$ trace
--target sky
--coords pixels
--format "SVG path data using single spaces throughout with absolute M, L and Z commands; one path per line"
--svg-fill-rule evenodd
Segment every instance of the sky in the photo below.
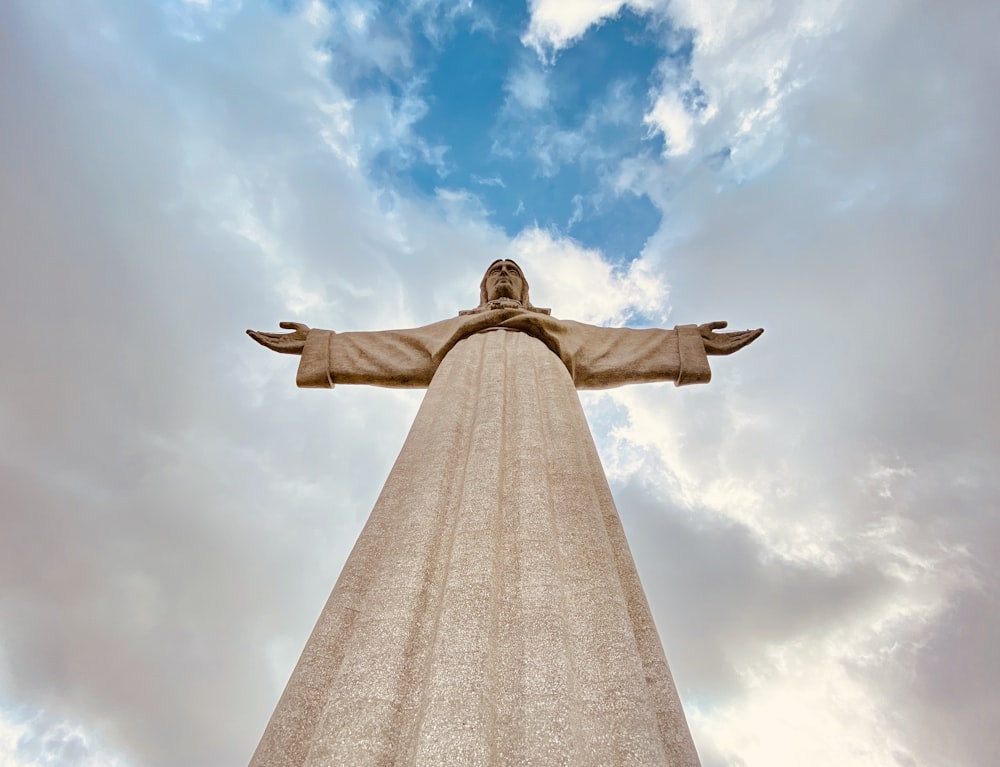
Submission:
M 1000 761 L 1000 576 L 1000 407 L 997 400 L 1000 246 L 998 222 L 1000 6 L 991 0 L 633 0 L 398 0 L 6 0 L 0 7 L 0 323 L 11 342 L 0 366 L 0 767 L 210 767 L 246 763 L 409 429 L 421 392 L 342 386 L 333 391 L 295 389 L 294 358 L 268 353 L 243 334 L 291 320 L 342 331 L 419 326 L 476 305 L 481 274 L 494 258 L 513 257 L 524 267 L 534 303 L 563 318 L 633 328 L 728 320 L 734 329 L 764 326 L 765 336 L 734 357 L 714 358 L 712 384 L 680 389 L 661 383 L 580 394 L 705 767 L 991 767 Z

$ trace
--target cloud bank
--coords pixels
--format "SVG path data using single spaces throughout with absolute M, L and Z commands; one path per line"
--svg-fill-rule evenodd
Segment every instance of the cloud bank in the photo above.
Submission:
M 635 386 L 582 396 L 705 765 L 992 766 L 1000 749 L 993 640 L 998 631 L 998 406 L 991 387 L 1000 362 L 992 337 L 1000 251 L 993 207 L 1000 108 L 988 97 L 1000 55 L 990 36 L 1000 13 L 989 3 L 927 4 L 622 2 L 447 5 L 443 3 L 33 2 L 14 0 L 0 14 L 0 235 L 3 247 L 0 311 L 10 342 L 0 378 L 0 760 L 11 765 L 211 765 L 247 762 L 309 631 L 398 451 L 421 395 L 341 386 L 333 393 L 294 390 L 293 360 L 263 353 L 242 332 L 290 319 L 343 330 L 414 326 L 475 305 L 482 271 L 495 257 L 514 256 L 526 269 L 535 303 L 564 318 L 638 326 L 713 321 L 768 328 L 752 349 L 716 362 L 710 387 Z

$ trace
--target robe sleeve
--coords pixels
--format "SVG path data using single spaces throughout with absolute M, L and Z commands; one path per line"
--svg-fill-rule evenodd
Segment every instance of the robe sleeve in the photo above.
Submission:
M 447 336 L 447 328 L 440 328 L 438 324 L 410 330 L 398 330 L 337 333 L 329 330 L 311 329 L 308 334 L 296 376 L 297 386 L 308 388 L 333 388 L 335 384 L 364 384 L 389 387 L 419 388 L 428 386 L 440 361 L 437 351 L 442 334 Z
M 673 381 L 677 386 L 710 382 L 711 372 L 703 341 L 696 325 L 682 325 L 670 330 L 658 329 L 604 328 L 579 323 L 567 322 L 565 361 L 577 388 L 584 389 L 610 388 L 627 384 L 661 381 Z

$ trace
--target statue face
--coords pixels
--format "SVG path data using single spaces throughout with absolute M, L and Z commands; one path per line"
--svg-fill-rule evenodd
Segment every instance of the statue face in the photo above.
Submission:
M 500 261 L 492 266 L 487 273 L 485 282 L 487 299 L 491 301 L 500 298 L 506 298 L 521 300 L 524 288 L 524 281 L 520 271 L 515 263 L 507 261 Z

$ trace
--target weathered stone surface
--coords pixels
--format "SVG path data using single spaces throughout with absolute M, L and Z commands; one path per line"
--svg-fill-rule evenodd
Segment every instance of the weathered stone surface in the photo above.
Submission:
M 292 334 L 250 334 L 271 349 L 303 354 L 297 379 L 302 386 L 331 386 L 341 382 L 430 387 L 409 436 L 281 698 L 250 767 L 323 767 L 335 765 L 698 765 L 698 757 L 575 389 L 653 380 L 706 381 L 709 375 L 706 353 L 728 353 L 753 340 L 759 332 L 717 334 L 718 323 L 667 330 L 606 329 L 556 319 L 529 305 L 524 277 L 511 261 L 484 277 L 480 307 L 453 319 L 415 330 L 336 334 L 289 323 Z

